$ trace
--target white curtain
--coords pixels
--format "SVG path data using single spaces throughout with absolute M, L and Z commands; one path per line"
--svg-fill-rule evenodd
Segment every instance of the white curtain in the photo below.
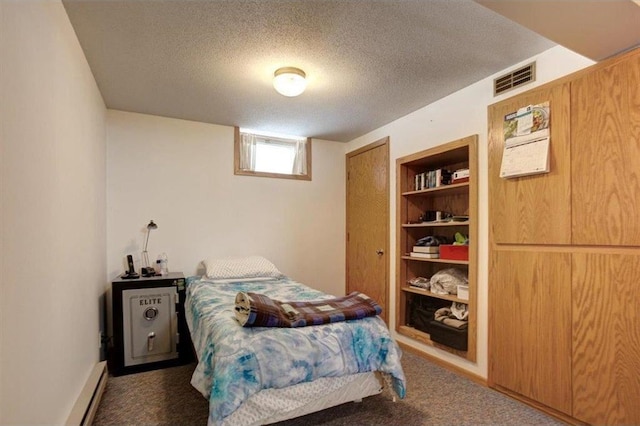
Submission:
M 240 144 L 239 151 L 240 163 L 239 165 L 241 170 L 255 171 L 256 159 L 256 148 L 257 140 L 256 135 L 247 133 L 240 133 Z
M 307 168 L 306 149 L 307 143 L 306 139 L 296 141 L 295 152 L 294 160 L 292 170 L 292 174 L 297 175 L 305 175 L 307 172 Z

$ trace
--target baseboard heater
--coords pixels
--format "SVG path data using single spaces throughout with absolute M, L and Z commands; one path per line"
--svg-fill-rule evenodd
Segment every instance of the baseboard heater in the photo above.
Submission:
M 107 382 L 108 375 L 107 364 L 105 360 L 96 364 L 71 411 L 66 423 L 67 426 L 91 425 L 95 416 L 105 387 Z

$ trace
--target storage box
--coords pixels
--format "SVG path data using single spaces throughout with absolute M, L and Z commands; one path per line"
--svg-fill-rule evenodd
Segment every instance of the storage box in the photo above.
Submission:
M 411 305 L 410 304 L 409 324 L 418 330 L 428 333 L 431 331 L 430 325 L 434 318 L 436 310 L 446 306 L 450 306 L 451 302 L 438 299 L 434 299 L 423 297 L 413 299 Z
M 465 300 L 469 300 L 469 286 L 467 285 L 458 285 L 457 288 L 457 297 L 460 299 Z
M 465 178 L 453 179 L 451 180 L 451 184 L 456 184 L 469 182 L 469 177 L 463 177 Z
M 469 246 L 465 245 L 448 245 L 440 244 L 440 258 L 450 260 L 468 260 L 468 252 Z
M 430 339 L 434 342 L 442 344 L 462 351 L 466 351 L 468 347 L 467 339 L 468 333 L 468 328 L 458 329 L 434 320 L 430 322 L 429 327 Z
M 455 180 L 459 180 L 462 179 L 467 178 L 470 176 L 470 172 L 469 169 L 459 169 L 454 172 L 452 177 L 454 181 Z

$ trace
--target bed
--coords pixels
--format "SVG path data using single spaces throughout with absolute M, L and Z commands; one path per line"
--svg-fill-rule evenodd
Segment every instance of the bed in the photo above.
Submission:
M 208 270 L 204 276 L 188 277 L 185 306 L 186 318 L 198 360 L 190 383 L 209 400 L 209 425 L 250 425 L 265 424 L 296 417 L 350 401 L 356 401 L 381 392 L 383 385 L 389 384 L 394 395 L 403 398 L 405 393 L 405 380 L 400 361 L 401 351 L 391 338 L 385 323 L 377 316 L 322 325 L 293 328 L 263 327 L 242 327 L 236 319 L 234 311 L 236 295 L 240 292 L 260 293 L 281 301 L 326 299 L 330 296 L 286 277 L 263 257 L 215 260 L 204 263 Z

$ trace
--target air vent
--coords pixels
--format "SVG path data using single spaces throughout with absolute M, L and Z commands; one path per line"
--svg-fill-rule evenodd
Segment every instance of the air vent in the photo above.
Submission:
M 530 83 L 535 81 L 535 61 L 518 69 L 495 79 L 494 80 L 494 96 L 502 94 L 508 91 Z

